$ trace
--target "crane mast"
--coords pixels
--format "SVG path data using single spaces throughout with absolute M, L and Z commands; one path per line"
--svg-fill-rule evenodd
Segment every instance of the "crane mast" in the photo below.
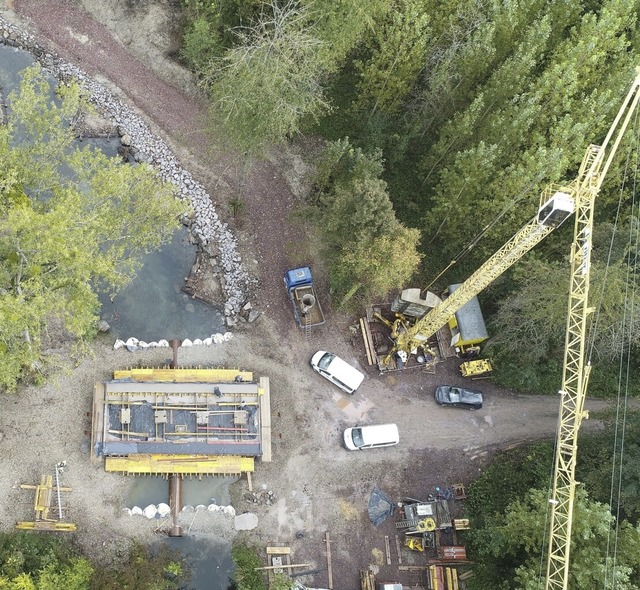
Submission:
M 571 274 L 567 321 L 560 408 L 555 453 L 554 481 L 550 499 L 551 511 L 546 581 L 545 590 L 568 590 L 569 560 L 575 491 L 575 471 L 577 455 L 577 438 L 582 419 L 586 417 L 584 405 L 590 370 L 590 365 L 585 362 L 585 354 L 587 319 L 593 309 L 588 306 L 588 298 L 593 221 L 595 200 L 609 167 L 640 98 L 640 68 L 636 68 L 636 77 L 601 147 L 591 144 L 584 156 L 578 176 L 568 187 L 562 188 L 562 192 L 572 196 L 575 204 L 574 236 L 571 251 Z

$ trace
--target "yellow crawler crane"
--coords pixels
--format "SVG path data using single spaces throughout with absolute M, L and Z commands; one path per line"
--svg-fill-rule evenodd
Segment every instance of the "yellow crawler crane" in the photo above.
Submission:
M 556 228 L 574 212 L 574 201 L 568 193 L 549 187 L 542 192 L 540 205 L 537 215 L 521 229 L 458 288 L 422 318 L 411 325 L 396 319 L 393 325 L 394 344 L 385 360 L 387 364 L 394 354 L 403 351 L 408 354 L 417 348 L 425 345 L 426 341 L 448 322 L 451 317 L 468 302 L 503 273 Z
M 590 367 L 585 361 L 586 321 L 592 309 L 588 305 L 588 297 L 594 205 L 602 184 L 640 98 L 640 66 L 636 71 L 636 77 L 602 145 L 589 145 L 576 178 L 562 187 L 550 186 L 542 192 L 538 214 L 520 230 L 455 291 L 420 320 L 411 325 L 398 321 L 394 323 L 394 345 L 385 360 L 386 364 L 399 351 L 410 353 L 427 342 L 454 314 L 575 212 L 574 236 L 571 251 L 571 276 L 560 405 L 555 457 L 554 482 L 550 500 L 551 508 L 550 530 L 545 590 L 567 589 L 575 486 L 575 469 L 577 454 L 577 437 L 581 422 L 586 416 L 584 405 Z

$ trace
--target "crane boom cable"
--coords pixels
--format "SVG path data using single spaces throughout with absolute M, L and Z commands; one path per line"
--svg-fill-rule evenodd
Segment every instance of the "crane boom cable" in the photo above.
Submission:
M 575 470 L 577 454 L 577 437 L 581 422 L 585 418 L 584 403 L 591 365 L 585 362 L 586 328 L 587 319 L 592 310 L 588 305 L 589 278 L 594 205 L 597 194 L 640 98 L 640 68 L 636 68 L 636 77 L 601 147 L 590 145 L 581 165 L 579 174 L 572 187 L 575 205 L 574 239 L 571 249 L 571 276 L 560 405 L 555 456 L 554 483 L 550 500 L 551 512 L 546 583 L 546 590 L 554 589 L 567 590 L 575 492 Z M 608 146 L 615 133 L 613 144 Z
M 617 494 L 614 545 L 611 569 L 614 574 L 617 561 L 619 522 L 622 497 L 622 488 L 624 465 L 625 438 L 627 419 L 628 400 L 631 365 L 631 355 L 633 331 L 635 323 L 636 299 L 636 268 L 640 247 L 640 235 L 632 221 L 629 227 L 629 246 L 634 241 L 633 255 L 627 267 L 624 316 L 623 317 L 623 339 L 624 337 L 624 329 L 628 328 L 629 336 L 627 342 L 624 400 L 622 417 L 620 451 L 617 487 Z M 638 163 L 638 152 L 636 148 L 635 155 L 635 165 L 632 192 L 632 209 L 631 220 L 635 219 L 636 214 L 640 222 L 640 210 L 636 198 Z M 620 393 L 622 382 L 622 365 L 625 355 L 624 346 L 621 350 L 621 359 L 618 389 L 618 401 L 620 398 Z M 612 486 L 609 506 L 613 507 L 613 486 Z M 614 460 L 616 456 L 617 446 L 614 446 Z M 629 309 L 629 321 L 625 314 Z M 629 296 L 629 284 L 631 284 L 631 293 Z M 616 421 L 616 433 L 619 425 Z M 604 570 L 606 575 L 609 570 Z M 614 472 L 612 466 L 612 477 Z
M 615 515 L 615 528 L 613 542 L 611 527 L 609 527 L 607 534 L 604 574 L 604 588 L 609 586 L 608 579 L 614 579 L 616 570 L 618 533 L 621 497 L 622 465 L 624 450 L 624 436 L 626 425 L 626 414 L 629 378 L 627 373 L 625 394 L 623 404 L 621 393 L 623 386 L 623 371 L 625 354 L 623 345 L 619 351 L 616 413 L 614 420 L 614 434 L 612 446 L 612 460 L 610 476 L 610 488 L 609 505 L 611 513 Z M 633 145 L 630 141 L 627 151 L 612 232 L 607 253 L 604 276 L 600 282 L 600 293 L 597 299 L 598 303 L 589 332 L 588 359 L 592 359 L 598 332 L 602 305 L 605 300 L 605 291 L 620 219 L 620 215 L 625 198 L 626 188 L 632 154 L 635 154 L 635 161 L 632 192 L 631 219 L 633 219 L 636 208 L 636 186 L 638 167 L 638 151 L 633 149 Z M 628 302 L 629 278 L 630 265 L 627 265 L 623 315 L 620 328 L 623 344 L 625 340 L 625 334 L 628 324 L 630 332 L 633 328 L 634 321 L 627 322 L 627 311 L 634 313 L 633 294 L 631 308 Z M 635 251 L 637 257 L 639 232 L 634 231 L 634 225 L 632 221 L 629 226 L 627 242 L 631 253 L 634 233 L 636 237 Z M 633 136 L 638 146 L 638 110 L 635 115 Z M 619 444 L 620 461 L 617 462 Z M 618 481 L 616 487 L 616 473 L 618 473 Z M 614 501 L 617 497 L 616 506 L 614 511 Z M 624 413 L 621 418 L 621 407 Z M 617 486 L 618 492 L 613 493 Z
M 600 293 L 597 299 L 598 303 L 596 307 L 596 311 L 593 316 L 593 322 L 591 327 L 589 341 L 589 363 L 592 359 L 595 348 L 595 338 L 598 333 L 599 326 L 600 310 L 605 297 L 605 289 L 617 234 L 617 230 L 624 200 L 624 196 L 626 185 L 626 179 L 628 178 L 630 161 L 632 154 L 632 144 L 630 143 L 627 151 L 619 194 L 616 212 L 613 222 L 613 229 L 609 244 L 607 255 L 604 275 L 601 284 Z M 636 115 L 634 123 L 634 137 L 637 137 L 638 121 L 638 113 L 636 110 Z M 637 161 L 636 163 L 634 181 L 633 195 L 635 198 L 635 178 L 637 174 Z M 632 205 L 632 219 L 635 205 Z M 628 239 L 629 245 L 631 242 L 631 233 Z
M 503 217 L 525 198 L 532 188 L 544 178 L 541 172 L 536 179 L 531 181 L 517 196 L 511 198 L 508 204 L 499 212 L 495 216 L 490 222 L 483 227 L 481 231 L 468 242 L 454 257 L 447 265 L 447 266 L 436 275 L 426 287 L 421 290 L 423 293 L 430 289 L 436 282 L 454 266 L 471 252 L 474 248 L 494 227 Z

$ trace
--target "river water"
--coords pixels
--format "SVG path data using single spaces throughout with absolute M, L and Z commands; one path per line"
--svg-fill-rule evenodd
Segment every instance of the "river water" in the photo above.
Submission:
M 225 331 L 222 306 L 215 308 L 190 297 L 181 291 L 184 280 L 188 275 L 196 255 L 195 247 L 189 243 L 187 229 L 183 228 L 174 234 L 172 242 L 144 257 L 143 266 L 132 283 L 111 298 L 106 294 L 101 295 L 100 300 L 102 304 L 101 317 L 111 325 L 110 334 L 115 338 L 127 339 L 131 336 L 148 342 L 174 338 L 204 339 L 216 333 Z M 213 536 L 186 536 L 182 538 L 167 538 L 162 542 L 182 552 L 192 576 L 187 590 L 227 590 L 233 570 L 230 543 Z M 184 481 L 184 505 L 217 503 L 223 505 L 229 502 L 228 487 L 234 478 L 220 478 L 220 480 Z M 5 97 L 19 85 L 20 71 L 34 63 L 32 56 L 26 52 L 0 44 L 0 86 Z M 168 503 L 168 485 L 166 480 L 159 478 L 134 478 L 128 497 L 122 499 L 123 505 L 144 507 L 150 504 Z M 85 139 L 108 155 L 116 155 L 118 139 Z

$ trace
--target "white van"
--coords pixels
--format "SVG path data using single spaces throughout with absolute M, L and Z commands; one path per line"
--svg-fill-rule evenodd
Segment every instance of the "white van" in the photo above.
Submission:
M 354 450 L 392 446 L 398 444 L 399 440 L 399 432 L 396 424 L 385 424 L 383 425 L 370 425 L 366 426 L 349 428 L 344 431 L 344 442 L 347 449 Z
M 315 353 L 311 359 L 310 363 L 314 370 L 347 393 L 353 394 L 363 382 L 365 375 L 347 363 L 335 354 L 320 350 Z

